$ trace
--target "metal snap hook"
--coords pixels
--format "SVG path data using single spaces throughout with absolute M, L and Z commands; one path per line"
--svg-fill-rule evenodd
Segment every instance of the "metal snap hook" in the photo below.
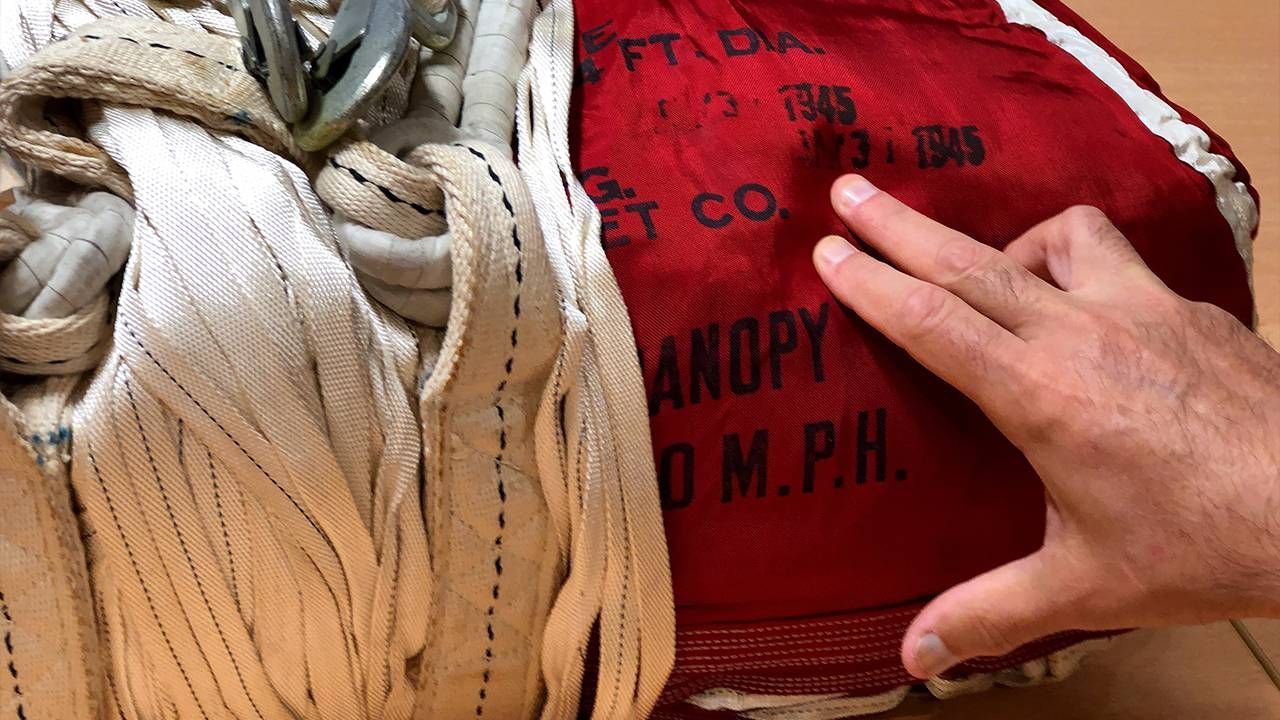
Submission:
M 378 93 L 394 76 L 407 54 L 409 37 L 409 11 L 407 0 L 345 0 L 335 18 L 334 29 L 312 63 L 312 82 L 319 92 L 312 94 L 307 115 L 295 125 L 293 133 L 296 142 L 303 150 L 319 150 L 336 140 L 361 116 Z
M 422 0 L 411 0 L 411 8 L 413 16 L 412 29 L 413 37 L 425 46 L 435 50 L 442 50 L 449 46 L 455 37 L 458 21 L 458 12 L 455 0 L 447 0 L 439 11 L 433 13 L 425 9 Z
M 439 12 L 426 12 L 417 0 L 345 0 L 339 8 L 331 34 L 312 58 L 304 54 L 305 43 L 287 0 L 230 0 L 231 9 L 242 36 L 245 67 L 266 84 L 274 106 L 283 118 L 293 125 L 293 136 L 300 149 L 316 151 L 334 142 L 364 114 L 368 106 L 398 71 L 406 56 L 411 33 L 429 48 L 442 49 L 451 43 L 458 25 L 458 11 L 455 0 L 447 0 Z
M 247 70 L 266 85 L 270 99 L 277 111 L 286 122 L 293 123 L 305 116 L 308 106 L 309 83 L 300 29 L 295 21 L 287 0 L 230 0 L 229 5 L 242 38 L 242 57 Z

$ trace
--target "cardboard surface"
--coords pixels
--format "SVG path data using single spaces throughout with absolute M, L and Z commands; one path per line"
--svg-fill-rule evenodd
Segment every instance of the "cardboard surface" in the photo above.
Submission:
M 1258 300 L 1261 335 L 1280 346 L 1280 1 L 1264 0 L 1067 0 L 1068 4 L 1149 70 L 1172 100 L 1188 108 L 1226 138 L 1250 172 L 1261 195 L 1262 222 L 1255 244 L 1255 288 Z
M 1152 72 L 1171 99 L 1193 111 L 1228 140 L 1252 175 L 1262 198 L 1262 221 L 1255 245 L 1255 280 L 1261 335 L 1280 346 L 1280 2 L 1273 0 L 1068 0 L 1071 6 Z M 1280 694 L 1229 623 L 1208 626 L 1139 632 L 1118 640 L 1113 647 L 1091 659 L 1075 676 L 1058 685 L 1016 690 L 1005 689 L 945 702 L 916 698 L 885 717 L 897 720 L 1270 720 L 1280 718 Z M 1280 664 L 1280 621 L 1249 621 L 1248 626 L 1274 663 Z
M 1252 619 L 1244 621 L 1246 628 L 1274 667 L 1280 673 L 1280 620 L 1268 619 Z

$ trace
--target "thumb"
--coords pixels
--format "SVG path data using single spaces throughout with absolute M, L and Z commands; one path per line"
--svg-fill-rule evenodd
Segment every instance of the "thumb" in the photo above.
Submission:
M 961 662 L 972 658 L 1004 655 L 1031 641 L 1071 627 L 1071 619 L 1066 616 L 1076 604 L 1071 596 L 1082 584 L 1068 582 L 1044 549 L 1034 554 L 995 569 L 951 589 L 936 598 L 919 613 L 905 635 L 902 648 L 902 661 L 908 672 L 921 679 L 935 677 Z

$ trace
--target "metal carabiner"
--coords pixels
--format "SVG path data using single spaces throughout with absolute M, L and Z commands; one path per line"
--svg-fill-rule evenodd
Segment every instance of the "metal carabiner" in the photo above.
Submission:
M 265 84 L 270 98 L 277 111 L 287 123 L 297 122 L 305 116 L 308 106 L 309 83 L 301 31 L 293 17 L 288 0 L 230 0 L 229 5 L 242 39 L 242 57 L 247 70 Z
M 242 36 L 245 66 L 266 84 L 273 103 L 284 119 L 293 125 L 293 136 L 300 149 L 317 151 L 334 142 L 364 114 L 368 107 L 398 71 L 408 51 L 410 34 L 429 47 L 440 49 L 451 43 L 459 20 L 455 0 L 447 0 L 440 11 L 429 14 L 417 4 L 423 0 L 344 0 L 335 17 L 331 34 L 312 57 L 303 55 L 304 42 L 287 0 L 229 0 Z
M 455 0 L 446 0 L 440 10 L 434 13 L 425 9 L 421 0 L 411 0 L 411 8 L 413 15 L 412 36 L 425 46 L 434 50 L 442 50 L 448 47 L 455 36 L 459 18 Z

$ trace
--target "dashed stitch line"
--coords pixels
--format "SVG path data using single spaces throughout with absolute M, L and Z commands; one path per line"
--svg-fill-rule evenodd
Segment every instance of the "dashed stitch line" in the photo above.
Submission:
M 173 644 L 159 618 L 157 609 L 150 592 L 146 584 L 134 551 L 123 528 L 107 485 L 98 467 L 92 443 L 89 443 L 86 452 L 94 477 L 105 500 L 117 535 L 121 540 L 150 610 L 152 618 L 191 696 L 195 701 L 197 709 L 204 720 L 210 719 L 195 691 L 185 667 L 180 660 Z
M 107 37 L 89 34 L 83 34 L 81 38 L 87 40 L 119 40 L 129 42 L 139 46 L 143 46 L 158 49 L 163 49 L 182 53 L 212 62 L 228 70 L 235 72 L 246 72 L 242 69 L 194 51 L 175 47 L 156 42 L 145 42 L 126 36 L 119 36 Z
M 211 452 L 206 450 L 208 466 L 217 515 L 222 532 L 230 573 L 232 596 L 238 611 L 242 611 L 234 555 L 232 550 L 219 489 L 218 478 Z
M 259 720 L 265 720 L 245 682 L 240 666 L 231 650 L 226 635 L 217 619 L 206 591 L 177 520 L 167 492 L 160 478 L 159 471 L 142 423 L 138 406 L 132 391 L 131 384 L 126 380 L 124 384 L 126 393 L 152 474 L 156 482 L 155 486 L 161 497 L 163 505 L 192 575 L 201 598 L 235 672 L 241 688 Z M 212 666 L 201 647 L 199 653 L 212 673 Z M 184 616 L 192 636 L 196 635 L 190 619 Z M 215 677 L 215 686 L 219 684 Z
M 513 206 L 500 178 L 482 153 L 470 147 L 462 146 L 471 154 L 485 163 L 490 178 L 501 190 L 503 205 L 512 221 L 512 241 L 516 251 L 515 277 L 517 285 L 513 302 L 513 323 L 510 338 L 510 351 L 504 365 L 504 377 L 497 386 L 495 393 L 495 408 L 499 421 L 499 450 L 494 460 L 499 500 L 499 510 L 497 518 L 499 529 L 493 541 L 495 580 L 491 590 L 492 602 L 486 610 L 486 632 L 488 643 L 484 652 L 485 667 L 482 673 L 482 682 L 478 692 L 479 701 L 475 709 L 475 717 L 483 717 L 491 674 L 491 666 L 495 638 L 494 619 L 497 603 L 500 597 L 500 587 L 503 570 L 503 536 L 506 526 L 505 506 L 507 498 L 503 468 L 504 457 L 508 442 L 506 412 L 502 404 L 502 396 L 511 378 L 518 341 L 518 324 L 520 316 L 520 297 L 523 279 L 522 260 L 522 247 Z
M 0 591 L 0 613 L 3 617 L 5 624 L 3 639 L 8 660 L 7 668 L 12 680 L 12 693 L 19 698 L 16 707 L 16 713 L 19 720 L 27 720 L 24 704 L 21 699 L 23 695 L 19 680 L 19 674 L 16 666 L 14 648 L 11 628 L 14 624 L 4 593 Z
M 355 169 L 338 163 L 334 158 L 330 157 L 328 161 L 331 166 L 337 169 L 345 171 L 359 183 L 373 186 L 378 189 L 383 196 L 392 202 L 407 205 L 420 214 L 425 215 L 440 214 L 439 210 L 428 208 L 418 203 L 401 198 L 388 188 L 381 185 L 370 179 Z
M 311 515 L 298 502 L 259 462 L 221 423 L 214 415 L 189 392 L 149 350 L 127 320 L 121 318 L 120 322 L 131 337 L 134 343 L 169 380 L 220 430 L 227 439 L 231 441 L 244 457 L 249 460 L 290 503 L 303 517 L 316 532 L 321 534 L 328 549 L 337 557 L 338 552 L 333 540 L 327 535 L 321 532 L 318 525 Z M 309 552 L 304 549 L 303 555 L 315 568 L 318 573 L 322 572 Z M 333 590 L 325 585 L 336 606 L 340 605 Z M 99 483 L 103 482 L 99 476 Z M 92 452 L 90 458 L 92 462 Z

